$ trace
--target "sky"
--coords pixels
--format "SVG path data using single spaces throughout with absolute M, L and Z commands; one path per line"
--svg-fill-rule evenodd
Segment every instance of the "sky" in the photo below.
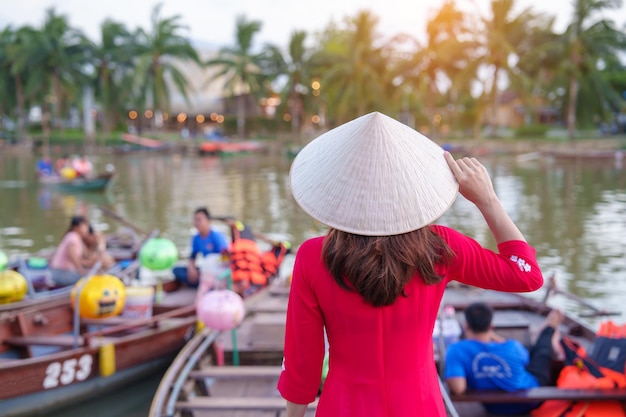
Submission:
M 262 21 L 262 28 L 257 37 L 259 44 L 269 42 L 285 48 L 291 33 L 295 30 L 304 30 L 310 33 L 323 30 L 330 21 L 340 22 L 347 16 L 353 17 L 361 10 L 369 10 L 379 17 L 378 29 L 383 37 L 406 33 L 418 39 L 424 39 L 425 23 L 435 10 L 440 7 L 444 0 L 315 0 L 309 1 L 295 0 L 163 0 L 162 16 L 181 15 L 181 22 L 188 26 L 187 36 L 196 42 L 214 46 L 233 45 L 236 16 L 244 15 L 250 20 Z M 139 26 L 149 30 L 151 10 L 158 0 L 0 0 L 0 28 L 9 24 L 17 27 L 24 24 L 39 26 L 43 21 L 46 7 L 54 7 L 60 13 L 67 16 L 71 25 L 80 29 L 92 40 L 99 41 L 99 26 L 107 18 L 122 22 L 131 30 Z M 544 12 L 557 17 L 557 30 L 565 27 L 572 12 L 571 0 L 516 0 L 519 10 L 528 6 L 539 12 Z M 477 9 L 486 14 L 490 0 L 455 0 L 462 10 L 472 11 Z M 617 11 L 610 14 L 621 26 L 626 22 L 626 5 Z

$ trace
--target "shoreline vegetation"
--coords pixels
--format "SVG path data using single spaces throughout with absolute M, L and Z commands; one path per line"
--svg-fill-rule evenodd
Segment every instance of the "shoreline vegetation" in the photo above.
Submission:
M 591 135 L 574 139 L 560 138 L 472 138 L 468 139 L 452 138 L 434 138 L 433 140 L 441 146 L 453 152 L 475 156 L 491 154 L 526 154 L 534 152 L 543 153 L 566 153 L 570 155 L 583 157 L 600 152 L 623 151 L 626 157 L 626 136 L 596 137 Z M 46 141 L 41 137 L 33 136 L 30 141 L 10 141 L 0 138 L 0 151 L 5 152 L 42 154 L 47 146 L 53 154 L 73 151 L 94 154 L 103 154 L 110 153 L 120 147 L 132 145 L 121 139 L 123 132 L 113 133 L 107 136 L 99 135 L 89 143 L 82 135 L 76 135 L 77 131 L 67 134 L 60 133 L 52 136 Z M 170 145 L 167 149 L 159 150 L 160 153 L 197 153 L 200 144 L 206 140 L 201 137 L 183 139 L 178 132 L 146 132 L 141 136 L 153 139 L 160 140 Z M 287 134 L 263 135 L 252 139 L 262 142 L 275 152 L 293 151 L 324 132 L 317 132 L 300 138 Z

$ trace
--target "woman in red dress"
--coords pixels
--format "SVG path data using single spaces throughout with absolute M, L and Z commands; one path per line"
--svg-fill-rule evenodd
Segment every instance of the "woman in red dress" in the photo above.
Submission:
M 318 392 L 325 349 L 324 330 L 327 334 L 329 349 L 329 371 L 317 409 L 317 417 L 381 417 L 446 416 L 433 357 L 432 332 L 446 284 L 452 280 L 484 288 L 518 292 L 535 291 L 543 285 L 543 279 L 533 249 L 503 208 L 495 192 L 485 167 L 474 158 L 455 159 L 436 144 L 412 129 L 380 113 L 371 113 L 331 130 L 313 141 L 300 151 L 293 163 L 290 176 L 293 196 L 304 211 L 330 228 L 326 236 L 312 238 L 301 245 L 296 257 L 288 306 L 283 368 L 277 388 L 287 401 L 287 417 L 301 417 Z M 459 192 L 476 206 L 484 218 L 498 246 L 497 252 L 482 247 L 477 241 L 450 228 L 432 224 L 449 209 Z

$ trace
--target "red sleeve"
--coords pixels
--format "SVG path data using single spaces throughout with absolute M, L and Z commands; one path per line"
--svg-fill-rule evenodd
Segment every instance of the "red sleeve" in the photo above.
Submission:
M 324 352 L 324 320 L 311 281 L 316 275 L 316 269 L 321 268 L 321 262 L 315 261 L 321 257 L 321 241 L 316 244 L 311 240 L 302 244 L 296 256 L 293 273 L 287 313 L 284 349 L 283 368 L 278 384 L 278 390 L 286 400 L 299 404 L 307 404 L 315 400 L 320 385 Z
M 447 279 L 482 288 L 511 292 L 530 292 L 539 289 L 543 284 L 543 277 L 536 259 L 535 249 L 523 241 L 507 241 L 498 245 L 498 253 L 482 247 L 477 241 L 455 230 L 442 226 L 434 226 L 434 230 L 445 240 L 455 253 L 455 260 L 447 271 Z

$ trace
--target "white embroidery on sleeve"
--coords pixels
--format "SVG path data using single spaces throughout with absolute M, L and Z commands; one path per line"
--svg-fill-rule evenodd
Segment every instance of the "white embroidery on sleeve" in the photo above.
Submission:
M 511 255 L 510 260 L 515 263 L 516 263 L 519 269 L 523 272 L 531 272 L 532 268 L 525 260 L 515 255 Z

